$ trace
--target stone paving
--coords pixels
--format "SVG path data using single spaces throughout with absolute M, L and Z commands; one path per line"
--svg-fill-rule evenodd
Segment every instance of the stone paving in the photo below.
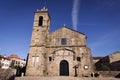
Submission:
M 64 77 L 66 76 L 58 77 L 30 77 L 26 76 L 28 77 L 16 77 L 15 80 L 120 80 L 120 78 L 106 77 L 95 78 L 89 77 L 77 78 L 79 77 Z

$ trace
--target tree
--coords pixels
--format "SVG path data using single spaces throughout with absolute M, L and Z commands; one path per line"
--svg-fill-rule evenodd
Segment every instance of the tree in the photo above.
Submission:
M 102 67 L 101 65 L 101 70 L 106 71 L 110 71 L 110 69 L 107 65 L 103 65 Z
M 16 76 L 21 76 L 22 73 L 25 73 L 25 69 L 26 67 L 15 66 L 14 68 L 15 68 L 17 72 L 16 71 Z
M 15 66 L 15 68 L 17 72 L 16 71 L 16 76 L 20 76 L 21 74 L 21 67 L 19 66 Z
M 96 66 L 96 70 L 99 71 L 110 71 L 111 69 L 110 70 L 110 65 L 108 64 L 101 64 L 98 66 Z

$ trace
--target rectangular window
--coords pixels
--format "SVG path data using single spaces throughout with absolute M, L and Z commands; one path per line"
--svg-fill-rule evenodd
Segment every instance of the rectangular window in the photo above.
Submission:
M 77 57 L 77 61 L 81 61 L 80 57 Z
M 32 57 L 32 62 L 35 62 L 35 56 Z
M 16 65 L 18 63 L 16 60 Z
M 15 63 L 15 60 L 12 60 L 12 63 Z
M 39 62 L 39 56 L 36 56 L 36 62 Z
M 33 64 L 35 62 L 39 62 L 39 56 L 33 56 L 32 59 Z
M 67 39 L 65 38 L 61 38 L 61 45 L 66 45 L 67 43 Z
M 49 57 L 49 61 L 52 61 L 52 57 Z
M 20 62 L 17 63 L 20 64 Z

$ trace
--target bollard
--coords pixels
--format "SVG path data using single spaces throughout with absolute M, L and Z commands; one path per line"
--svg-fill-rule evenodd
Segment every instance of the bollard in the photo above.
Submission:
M 24 75 L 23 71 L 21 74 L 21 77 L 25 76 Z

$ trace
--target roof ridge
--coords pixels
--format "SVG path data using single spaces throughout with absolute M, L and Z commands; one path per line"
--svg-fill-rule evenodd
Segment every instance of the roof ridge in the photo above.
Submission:
M 66 26 L 64 26 L 60 28 L 50 33 L 50 34 L 54 32 L 63 28 L 66 28 L 79 33 L 85 35 L 84 33 L 78 31 L 73 29 Z

